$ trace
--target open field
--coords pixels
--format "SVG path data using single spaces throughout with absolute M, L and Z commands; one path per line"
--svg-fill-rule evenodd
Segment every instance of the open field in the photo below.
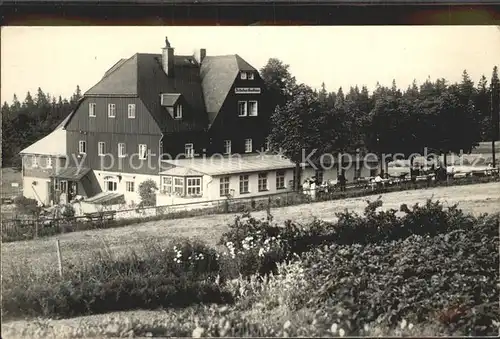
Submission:
M 64 265 L 77 265 L 82 261 L 90 260 L 92 252 L 103 250 L 107 247 L 116 255 L 122 255 L 134 250 L 140 253 L 144 248 L 144 244 L 158 243 L 162 245 L 166 245 L 175 238 L 195 238 L 203 241 L 210 245 L 215 245 L 223 232 L 227 231 L 227 225 L 232 222 L 237 214 L 224 214 L 173 220 L 154 221 L 120 228 L 100 230 L 94 230 L 63 234 L 59 236 L 29 241 L 6 243 L 2 244 L 2 269 L 7 270 L 20 265 L 28 265 L 39 271 L 57 270 L 57 262 L 55 242 L 56 237 L 60 242 Z M 489 213 L 500 212 L 500 182 L 484 184 L 427 189 L 384 194 L 382 198 L 384 204 L 383 209 L 394 208 L 398 209 L 401 203 L 413 204 L 422 203 L 427 199 L 432 197 L 450 205 L 458 203 L 460 208 L 469 213 L 476 215 L 483 213 Z M 365 208 L 367 199 L 375 200 L 377 196 L 365 197 L 285 207 L 271 210 L 275 220 L 279 223 L 289 219 L 302 223 L 312 221 L 315 217 L 332 222 L 335 218 L 334 213 L 348 209 L 352 211 L 361 212 Z M 257 212 L 252 215 L 260 218 L 265 216 L 265 212 Z

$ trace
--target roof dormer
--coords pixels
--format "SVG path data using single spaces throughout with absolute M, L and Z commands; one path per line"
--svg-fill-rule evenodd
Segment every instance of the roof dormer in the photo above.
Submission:
M 177 102 L 181 96 L 181 94 L 179 93 L 162 93 L 161 96 L 161 105 L 167 107 L 174 107 Z
M 183 117 L 183 112 L 184 108 L 183 105 L 183 101 L 181 97 L 182 95 L 178 93 L 165 93 L 161 94 L 161 105 L 166 108 L 166 109 L 173 119 L 182 119 Z

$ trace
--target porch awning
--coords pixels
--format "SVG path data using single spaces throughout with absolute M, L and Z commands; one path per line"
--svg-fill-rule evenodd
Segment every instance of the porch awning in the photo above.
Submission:
M 63 168 L 56 171 L 56 173 L 52 174 L 50 177 L 61 179 L 77 181 L 81 180 L 84 176 L 88 174 L 91 168 L 66 167 L 68 168 Z
M 94 204 L 108 205 L 121 200 L 124 196 L 125 195 L 117 192 L 102 192 L 98 194 L 85 200 L 84 201 L 84 202 Z

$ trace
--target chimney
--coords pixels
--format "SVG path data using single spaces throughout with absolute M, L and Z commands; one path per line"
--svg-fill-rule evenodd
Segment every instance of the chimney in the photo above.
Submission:
M 162 67 L 165 73 L 170 77 L 174 75 L 174 49 L 170 44 L 168 40 L 168 36 L 165 39 L 165 46 L 162 50 Z
M 203 60 L 206 56 L 206 49 L 195 49 L 193 53 L 193 55 L 196 60 L 199 64 L 201 64 Z

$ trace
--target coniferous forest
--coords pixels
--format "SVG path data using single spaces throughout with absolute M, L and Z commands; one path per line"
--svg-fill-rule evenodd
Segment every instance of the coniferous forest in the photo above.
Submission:
M 293 160 L 302 155 L 302 149 L 317 149 L 324 152 L 350 152 L 361 146 L 372 152 L 408 154 L 422 152 L 424 146 L 443 153 L 469 151 L 479 142 L 498 139 L 497 132 L 492 126 L 498 124 L 498 109 L 492 116 L 491 109 L 498 106 L 500 85 L 497 65 L 493 68 L 491 76 L 483 75 L 476 84 L 464 69 L 460 83 L 451 83 L 443 78 L 433 80 L 429 78 L 418 84 L 416 79 L 410 87 L 400 89 L 394 80 L 390 87 L 378 84 L 371 94 L 364 85 L 329 92 L 324 86 L 318 91 L 304 84 L 298 84 L 285 63 L 272 57 L 261 70 L 261 75 L 268 87 L 275 111 L 272 115 L 271 144 L 286 150 L 285 154 Z M 71 98 L 54 97 L 39 88 L 35 96 L 28 92 L 22 102 L 15 94 L 10 104 L 4 101 L 1 109 L 2 119 L 2 166 L 20 167 L 19 151 L 48 134 L 74 109 L 82 95 L 78 85 Z M 305 127 L 297 130 L 298 124 Z
M 497 66 L 493 67 L 491 77 L 482 76 L 476 85 L 464 69 L 459 83 L 453 83 L 443 78 L 432 80 L 428 78 L 419 85 L 416 80 L 406 88 L 399 88 L 394 80 L 389 87 L 378 84 L 373 92 L 369 93 L 366 87 L 355 86 L 348 89 L 339 88 L 337 92 L 329 92 L 324 86 L 318 91 L 304 84 L 299 84 L 289 70 L 289 66 L 277 59 L 270 59 L 267 65 L 262 68 L 261 74 L 277 107 L 272 117 L 272 127 L 270 135 L 270 142 L 273 149 L 279 149 L 294 162 L 298 165 L 303 159 L 303 150 L 308 154 L 317 149 L 316 158 L 309 158 L 313 161 L 318 161 L 318 157 L 323 153 L 338 154 L 344 152 L 354 152 L 359 149 L 378 154 L 401 154 L 407 157 L 413 154 L 422 154 L 424 148 L 438 154 L 469 152 L 481 141 L 498 140 L 499 100 L 500 86 Z
M 1 107 L 2 122 L 2 167 L 20 167 L 21 163 L 21 159 L 19 155 L 20 151 L 48 134 L 58 126 L 62 121 L 76 106 L 78 101 L 82 96 L 79 86 L 77 86 L 76 90 L 69 100 L 60 96 L 57 98 L 39 88 L 34 96 L 28 91 L 22 103 L 15 94 L 10 105 L 5 101 Z

